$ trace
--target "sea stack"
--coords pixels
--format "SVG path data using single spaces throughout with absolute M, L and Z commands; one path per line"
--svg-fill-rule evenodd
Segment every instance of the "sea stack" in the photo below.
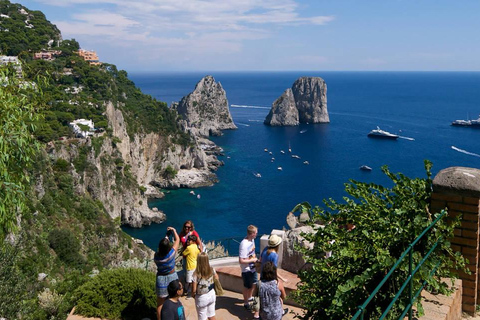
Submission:
M 327 87 L 325 81 L 319 77 L 302 77 L 295 81 L 291 89 L 287 89 L 272 105 L 272 107 L 264 122 L 266 125 L 277 126 L 294 126 L 300 123 L 330 123 L 327 108 Z
M 222 134 L 221 130 L 232 129 L 237 129 L 232 119 L 228 106 L 228 102 L 225 91 L 220 82 L 216 82 L 212 76 L 206 76 L 197 83 L 194 91 L 186 96 L 178 103 L 172 105 L 172 108 L 176 110 L 185 120 L 187 129 L 195 135 L 200 135 L 206 137 L 213 135 L 214 136 Z

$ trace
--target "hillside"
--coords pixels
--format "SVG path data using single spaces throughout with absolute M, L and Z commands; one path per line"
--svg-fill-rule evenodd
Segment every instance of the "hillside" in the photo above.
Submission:
M 162 185 L 175 176 L 177 170 L 193 169 L 209 173 L 214 156 L 205 154 L 199 144 L 205 142 L 187 134 L 180 124 L 177 113 L 169 109 L 166 104 L 142 93 L 128 77 L 127 73 L 108 63 L 92 65 L 77 54 L 80 44 L 73 40 L 63 40 L 60 32 L 40 11 L 31 11 L 20 5 L 0 0 L 0 55 L 17 56 L 21 64 L 20 77 L 17 66 L 8 65 L 0 66 L 1 95 L 7 101 L 17 101 L 20 109 L 6 108 L 1 110 L 0 133 L 1 143 L 12 138 L 8 132 L 13 126 L 29 136 L 28 131 L 33 133 L 39 147 L 33 159 L 12 151 L 11 161 L 0 161 L 0 171 L 6 170 L 0 181 L 0 196 L 19 199 L 6 204 L 6 216 L 0 215 L 2 242 L 0 257 L 0 317 L 30 319 L 64 319 L 75 302 L 74 290 L 100 271 L 121 266 L 146 266 L 153 252 L 120 230 L 122 223 L 136 227 L 165 220 L 164 213 L 148 208 L 148 196 L 163 196 L 152 184 Z M 95 128 L 84 138 L 77 136 L 69 124 L 76 119 L 88 119 L 93 121 Z M 36 112 L 35 116 L 11 123 L 10 116 L 19 110 L 27 112 L 28 107 Z M 41 52 L 52 53 L 50 59 L 35 59 L 35 54 Z M 26 188 L 17 190 L 4 188 L 15 182 Z M 15 157 L 25 162 L 25 166 L 15 163 Z M 11 147 L 19 147 L 18 141 L 12 139 Z M 15 170 L 15 175 L 9 176 L 11 170 Z

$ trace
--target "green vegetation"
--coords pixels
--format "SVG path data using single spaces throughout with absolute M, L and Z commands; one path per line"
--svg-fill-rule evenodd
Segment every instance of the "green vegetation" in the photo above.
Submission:
M 111 319 L 141 319 L 147 317 L 152 319 L 156 318 L 156 295 L 154 290 L 155 274 L 143 270 L 135 269 L 115 269 L 104 271 L 86 283 L 77 290 L 75 294 L 77 301 L 76 313 L 84 316 L 93 317 L 99 317 Z
M 439 215 L 428 211 L 432 185 L 430 169 L 432 164 L 425 161 L 427 179 L 411 179 L 401 174 L 392 174 L 386 166 L 381 169 L 393 182 L 392 188 L 352 181 L 346 185 L 346 191 L 350 197 L 344 197 L 345 204 L 331 199 L 325 202 L 327 209 L 316 207 L 310 210 L 306 205 L 302 208 L 311 212 L 312 221 L 324 223 L 324 228 L 316 227 L 316 234 L 305 234 L 305 239 L 314 244 L 311 249 L 303 247 L 298 248 L 305 256 L 307 262 L 311 267 L 299 273 L 300 283 L 295 298 L 307 308 L 307 312 L 303 319 L 350 319 L 357 310 L 388 272 L 408 246 Z M 440 293 L 448 293 L 447 284 L 441 281 L 441 277 L 452 278 L 456 277 L 452 270 L 465 267 L 465 262 L 461 255 L 452 251 L 448 239 L 452 237 L 454 228 L 459 223 L 458 218 L 453 221 L 440 220 L 427 236 L 414 247 L 413 261 L 416 265 L 437 240 L 440 244 L 434 255 L 429 258 L 414 278 L 414 292 L 420 287 L 420 283 L 427 279 L 430 288 Z M 376 319 L 386 308 L 408 276 L 408 259 L 377 294 L 366 310 L 366 319 Z M 408 303 L 405 294 L 391 311 L 389 319 L 398 317 L 399 313 Z M 441 266 L 433 278 L 429 278 L 428 274 L 439 261 Z M 325 259 L 325 252 L 332 252 L 332 256 Z M 418 310 L 422 310 L 421 305 L 417 304 Z
M 0 108 L 1 112 L 0 125 L 0 200 L 0 243 L 5 239 L 5 234 L 14 230 L 18 213 L 24 210 L 26 198 L 26 192 L 28 188 L 30 179 L 25 170 L 32 166 L 35 154 L 39 151 L 39 145 L 31 135 L 36 127 L 32 124 L 41 119 L 37 112 L 42 109 L 38 98 L 33 99 L 30 89 L 21 89 L 13 71 L 7 68 L 0 68 Z M 41 92 L 38 88 L 35 94 L 41 98 Z
M 177 170 L 176 170 L 170 165 L 168 165 L 165 169 L 163 173 L 163 177 L 168 180 L 175 178 L 176 174 L 177 174 Z

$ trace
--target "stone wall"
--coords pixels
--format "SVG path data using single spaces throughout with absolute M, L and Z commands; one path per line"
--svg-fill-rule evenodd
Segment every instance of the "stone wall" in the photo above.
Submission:
M 451 241 L 453 249 L 460 252 L 469 261 L 467 268 L 471 271 L 470 275 L 463 272 L 459 273 L 462 280 L 462 310 L 470 314 L 475 314 L 478 302 L 480 289 L 479 284 L 479 221 L 480 199 L 480 170 L 476 169 L 460 167 L 452 167 L 440 171 L 435 178 L 433 182 L 433 190 L 431 204 L 431 212 L 438 212 L 444 208 L 448 208 L 448 215 L 451 218 L 461 215 L 461 225 L 457 227 L 454 233 L 454 237 Z

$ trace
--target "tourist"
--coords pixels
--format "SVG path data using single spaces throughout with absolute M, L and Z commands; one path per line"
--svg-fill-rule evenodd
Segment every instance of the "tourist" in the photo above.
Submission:
M 176 231 L 173 227 L 167 227 L 167 235 L 159 242 L 158 249 L 154 257 L 154 261 L 157 267 L 156 289 L 157 299 L 157 319 L 160 320 L 162 306 L 169 294 L 167 288 L 171 282 L 178 279 L 177 273 L 175 271 L 175 257 L 179 247 L 180 239 Z M 172 233 L 174 237 L 173 245 L 170 241 L 169 237 Z
M 255 249 L 255 243 L 254 241 L 257 235 L 258 229 L 254 225 L 249 225 L 247 229 L 247 235 L 241 242 L 239 248 L 239 261 L 241 268 L 244 289 L 243 290 L 244 306 L 247 310 L 251 310 L 251 306 L 249 302 L 253 299 L 252 295 L 256 284 L 258 280 L 257 274 L 255 268 L 255 263 L 258 259 L 256 258 Z M 253 317 L 258 318 L 257 312 Z
M 283 309 L 283 301 L 286 296 L 285 289 L 282 283 L 277 280 L 277 269 L 271 261 L 269 261 L 264 264 L 261 276 L 262 280 L 259 285 L 258 293 L 260 300 L 260 316 L 262 320 L 279 320 L 288 312 L 288 308 Z
M 190 220 L 188 220 L 184 222 L 182 230 L 179 235 L 183 251 L 187 246 L 187 240 L 190 235 L 195 235 L 197 238 L 196 242 L 201 252 L 202 250 L 203 252 L 203 245 L 200 237 L 196 230 L 195 230 L 193 222 Z
M 170 282 L 167 288 L 169 300 L 168 298 L 164 303 L 161 312 L 161 320 L 185 320 L 186 318 L 185 314 L 185 310 L 182 304 L 178 298 L 183 295 L 183 288 L 181 283 L 178 279 Z
M 197 256 L 199 255 L 200 251 L 196 243 L 197 239 L 196 235 L 190 235 L 187 240 L 188 245 L 182 254 L 186 259 L 186 278 L 185 295 L 189 295 L 188 294 L 192 280 L 193 274 L 197 266 Z
M 218 276 L 213 268 L 210 266 L 208 256 L 205 252 L 198 254 L 197 262 L 197 266 L 193 276 L 193 285 L 192 296 L 195 297 L 195 302 L 198 318 L 198 320 L 215 320 L 215 308 L 216 296 L 214 288 L 214 278 L 218 279 Z
M 261 266 L 261 270 L 259 270 L 260 274 L 263 269 L 264 264 L 269 261 L 273 263 L 277 268 L 278 266 L 278 260 L 279 256 L 278 253 L 279 247 L 282 242 L 282 238 L 277 235 L 274 234 L 269 236 L 268 242 L 268 246 L 265 247 L 260 256 Z

